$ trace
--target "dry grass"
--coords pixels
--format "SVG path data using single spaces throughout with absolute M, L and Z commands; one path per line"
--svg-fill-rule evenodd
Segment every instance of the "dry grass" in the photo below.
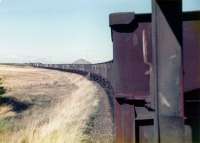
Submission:
M 87 140 L 87 136 L 83 134 L 83 132 L 87 125 L 89 118 L 96 110 L 98 106 L 99 102 L 99 98 L 96 93 L 98 89 L 93 83 L 84 78 L 84 77 L 68 73 L 47 70 L 41 69 L 35 69 L 27 67 L 23 68 L 15 67 L 4 66 L 0 66 L 0 77 L 3 78 L 3 85 L 7 88 L 7 93 L 3 96 L 13 97 L 20 101 L 27 102 L 33 105 L 24 111 L 19 113 L 12 110 L 12 107 L 5 105 L 0 107 L 0 129 L 1 127 L 1 123 L 6 126 L 4 128 L 0 134 L 0 143 L 79 143 L 85 140 Z M 9 123 L 9 129 L 6 127 Z M 9 117 L 5 115 L 9 113 Z

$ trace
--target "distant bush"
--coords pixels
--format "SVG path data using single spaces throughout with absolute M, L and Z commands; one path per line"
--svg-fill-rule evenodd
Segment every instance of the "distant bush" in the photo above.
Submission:
M 6 91 L 6 90 L 2 85 L 2 79 L 0 77 L 0 95 L 4 94 Z

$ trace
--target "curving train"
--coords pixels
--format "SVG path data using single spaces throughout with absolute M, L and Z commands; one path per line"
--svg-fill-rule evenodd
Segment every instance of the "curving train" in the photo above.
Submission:
M 200 143 L 200 101 L 199 103 L 200 95 L 200 55 L 200 12 L 186 12 L 182 13 L 181 6 L 181 0 L 168 1 L 162 0 L 153 0 L 153 11 L 152 15 L 148 14 L 135 14 L 131 12 L 125 13 L 115 13 L 110 15 L 110 25 L 112 34 L 113 48 L 113 61 L 95 64 L 53 64 L 31 63 L 30 65 L 35 67 L 59 70 L 76 73 L 86 76 L 99 83 L 109 91 L 113 98 L 114 108 L 114 114 L 116 133 L 116 142 L 119 143 L 181 143 L 185 141 L 188 143 Z

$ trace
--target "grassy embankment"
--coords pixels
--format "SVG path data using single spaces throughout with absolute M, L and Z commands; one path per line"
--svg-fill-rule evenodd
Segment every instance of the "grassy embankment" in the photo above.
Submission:
M 89 130 L 87 126 L 91 120 L 91 116 L 97 109 L 99 100 L 97 94 L 96 96 L 97 87 L 83 77 L 72 74 L 62 73 L 58 73 L 55 71 L 39 70 L 36 72 L 33 70 L 24 68 L 23 70 L 19 69 L 11 69 L 6 67 L 5 72 L 1 71 L 4 75 L 4 77 L 7 77 L 4 83 L 9 90 L 9 91 L 6 91 L 1 82 L 0 115 L 0 143 L 70 143 L 75 143 L 88 142 L 89 135 L 84 133 L 85 130 Z M 28 108 L 22 112 L 18 113 L 15 109 L 22 105 L 28 96 L 30 99 L 28 102 L 32 105 L 31 108 Z M 52 102 L 49 103 L 48 108 L 42 106 L 40 99 L 43 100 L 43 98 L 49 98 Z M 11 123 L 8 117 L 4 115 L 8 113 L 13 113 Z M 9 102 L 14 100 L 17 104 L 14 105 Z M 38 114 L 39 109 L 44 114 Z M 75 84 L 75 88 L 68 88 Z M 9 86 L 14 86 L 11 91 Z M 5 98 L 8 102 L 5 105 Z M 55 101 L 51 99 L 57 97 Z M 47 79 L 51 78 L 50 83 Z M 17 73 L 16 70 L 20 70 Z
M 110 116 L 104 113 L 108 113 L 107 108 L 101 108 L 109 106 L 107 102 L 100 106 L 101 101 L 106 101 L 106 98 L 99 100 L 105 94 L 101 88 L 92 82 L 87 80 L 86 78 L 78 75 L 56 71 L 26 67 L 0 66 L 0 73 L 1 77 L 0 92 L 0 143 L 98 143 L 110 143 L 113 141 L 105 141 L 106 137 L 110 138 L 104 130 L 109 128 L 112 124 L 110 120 Z M 96 132 L 101 130 L 103 132 Z
M 1 101 L 4 97 L 3 94 L 5 94 L 6 90 L 3 86 L 2 83 L 3 85 L 2 81 L 3 83 L 2 78 L 0 78 L 0 115 L 3 111 L 4 113 L 5 107 L 4 109 L 4 105 L 2 105 Z M 9 128 L 9 124 L 7 120 L 3 119 L 0 118 L 0 134 L 2 134 L 8 130 Z

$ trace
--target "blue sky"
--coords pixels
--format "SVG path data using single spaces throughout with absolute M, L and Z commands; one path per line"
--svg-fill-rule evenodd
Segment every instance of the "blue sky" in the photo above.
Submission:
M 115 12 L 134 11 L 138 13 L 145 13 L 151 11 L 151 0 L 0 0 L 0 62 L 34 62 L 57 63 L 69 63 L 81 58 L 86 59 L 94 63 L 106 61 L 112 59 L 112 45 L 110 33 L 110 29 L 108 23 L 108 17 L 109 13 Z M 200 10 L 200 4 L 199 0 L 184 0 L 184 5 L 183 7 L 184 11 L 195 10 Z

